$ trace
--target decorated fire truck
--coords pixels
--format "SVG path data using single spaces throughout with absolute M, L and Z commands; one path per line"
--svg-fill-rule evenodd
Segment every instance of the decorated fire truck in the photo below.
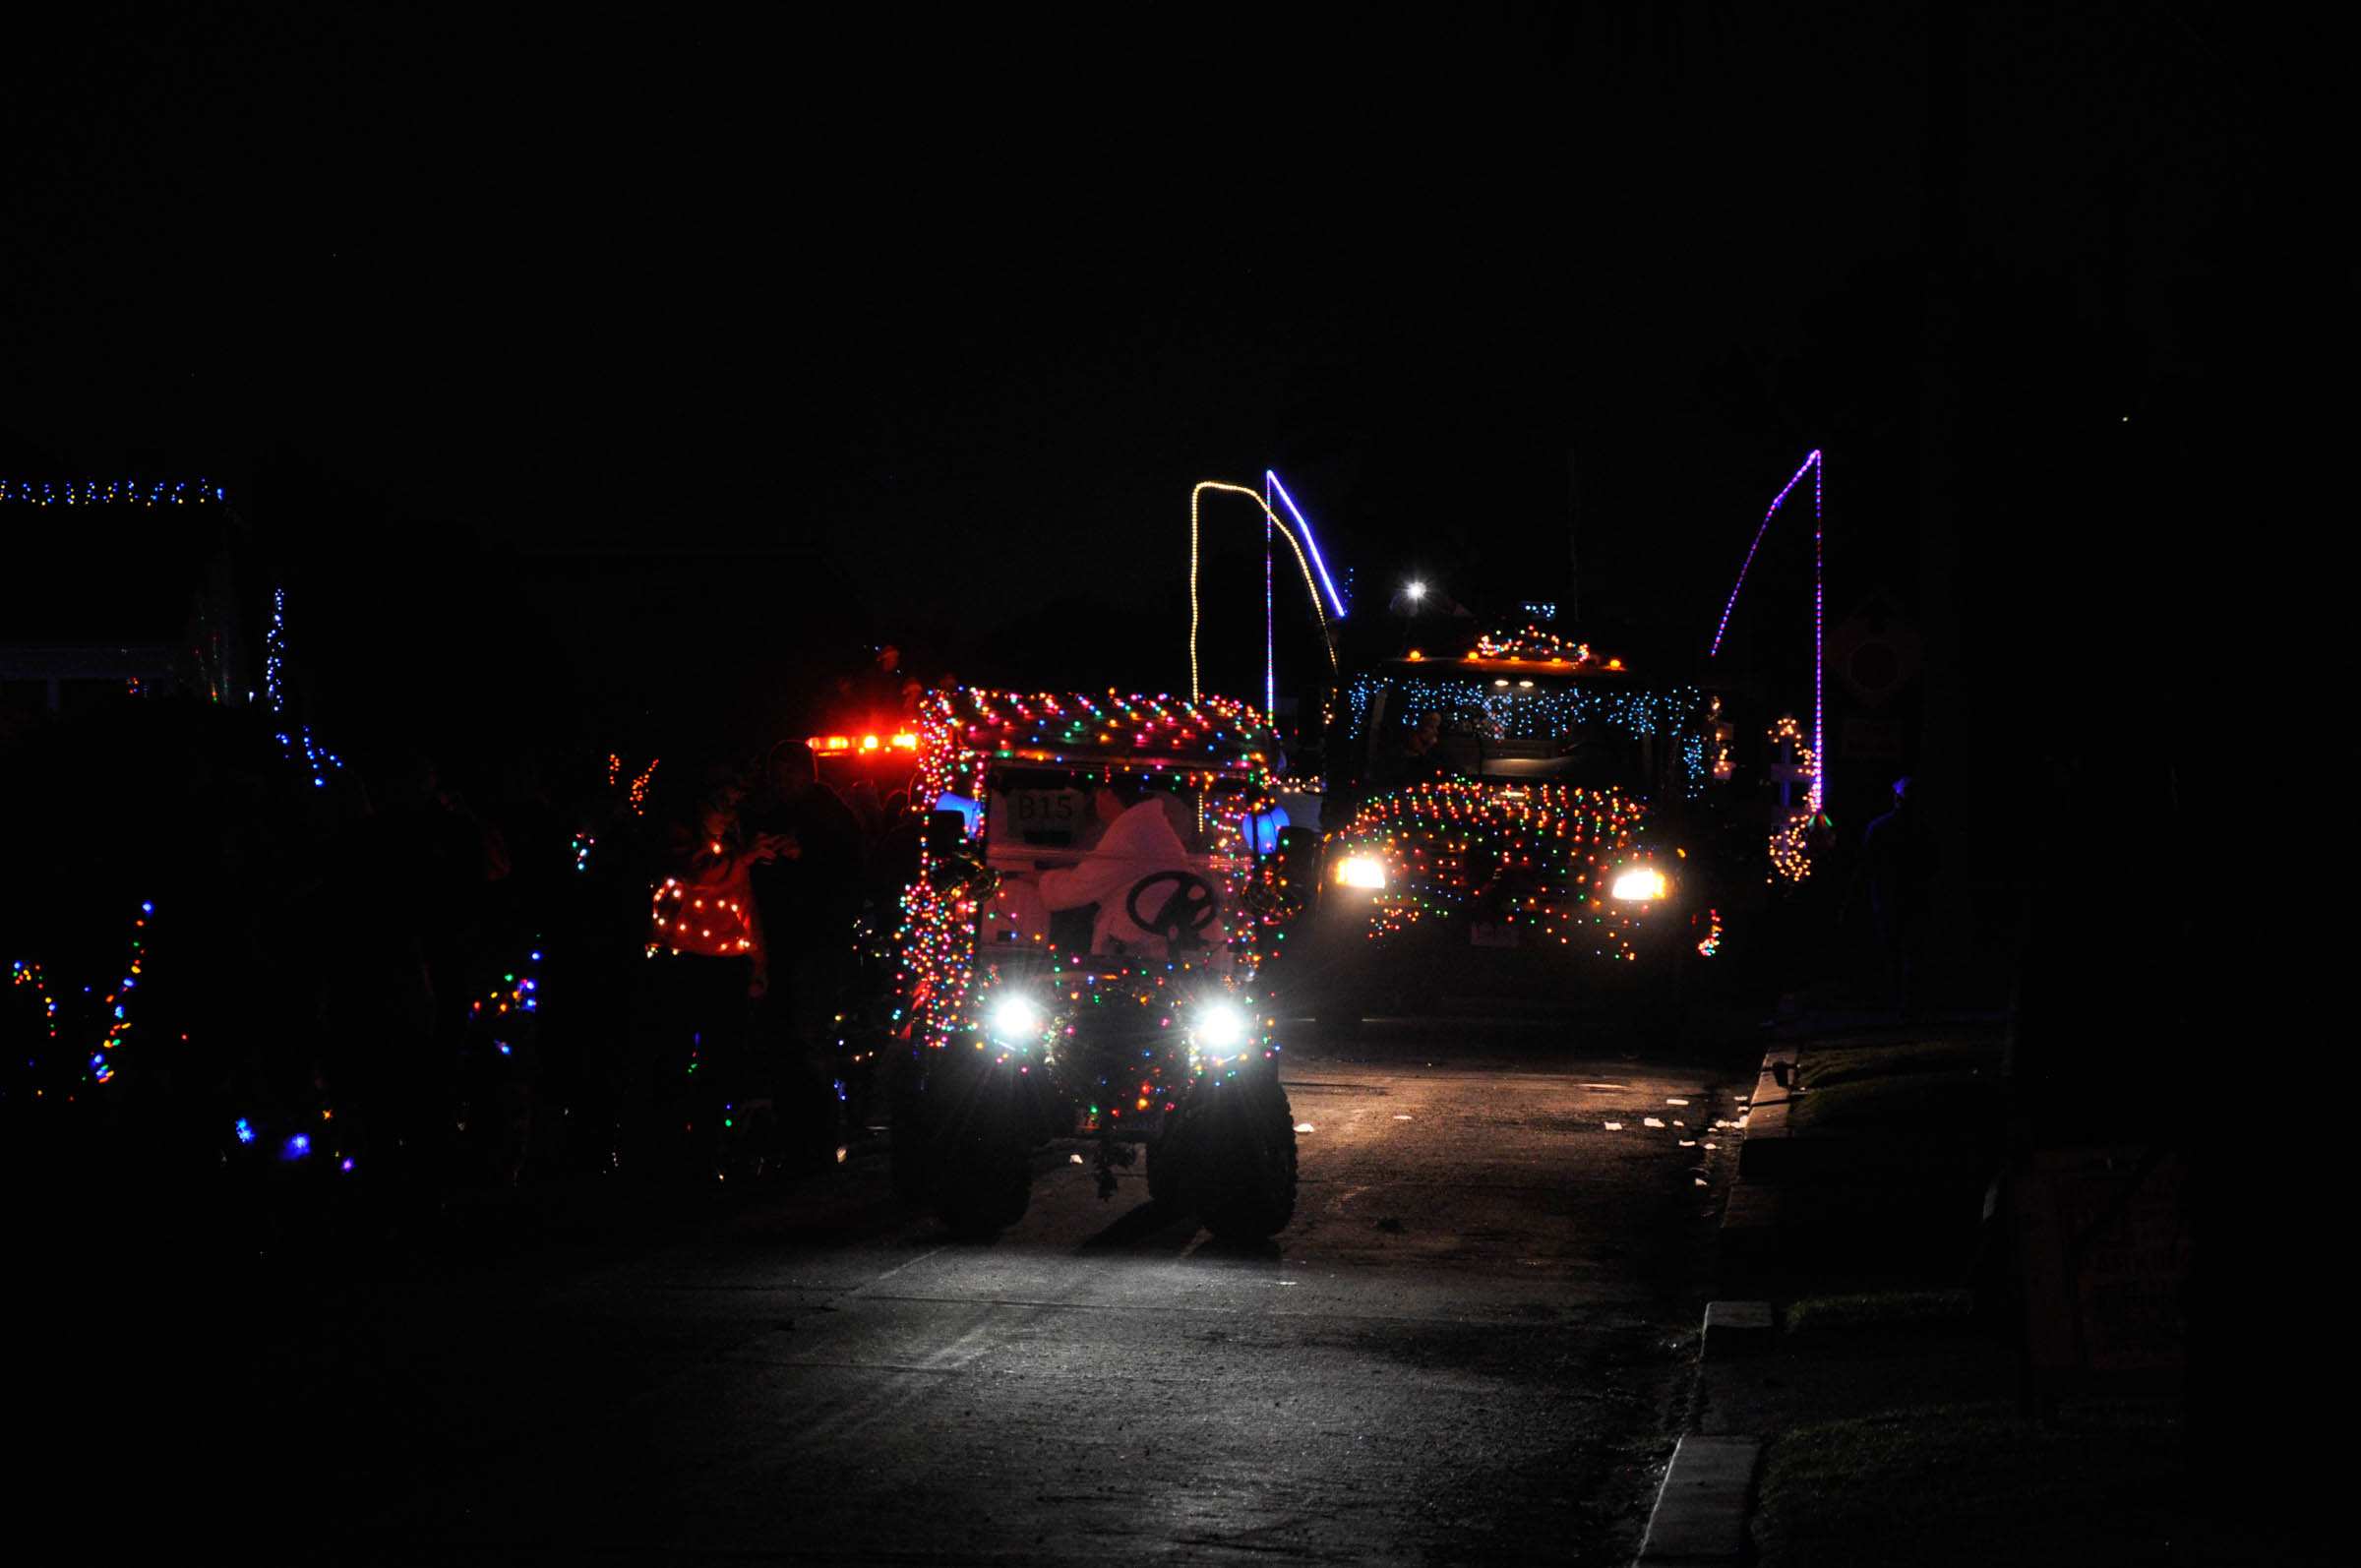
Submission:
M 1707 859 L 1683 838 L 1714 776 L 1714 701 L 1697 688 L 1653 685 L 1585 644 L 1529 626 L 1451 649 L 1412 649 L 1358 674 L 1340 692 L 1332 716 L 1321 841 L 1291 856 L 1292 882 L 1310 902 L 1287 940 L 1288 1000 L 1339 1029 L 1447 994 L 1605 1003 L 1652 1035 L 1678 1030 L 1690 975 L 1721 950 L 1723 913 Z
M 965 1233 L 995 1233 L 1026 1210 L 1033 1159 L 1046 1144 L 1073 1139 L 1092 1151 L 1103 1196 L 1144 1150 L 1149 1195 L 1226 1237 L 1267 1237 L 1293 1217 L 1297 1153 L 1292 1110 L 1277 1077 L 1278 1039 L 1260 972 L 1277 903 L 1279 816 L 1270 795 L 1276 741 L 1261 715 L 1241 701 L 1091 693 L 1020 694 L 956 688 L 928 694 L 915 728 L 920 799 L 934 807 L 918 873 L 904 893 L 893 1029 L 902 1059 L 895 1096 L 893 1148 L 897 1183 Z

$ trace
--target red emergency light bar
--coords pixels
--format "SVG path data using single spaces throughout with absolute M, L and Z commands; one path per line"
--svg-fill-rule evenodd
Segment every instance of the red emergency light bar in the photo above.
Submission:
M 858 736 L 835 735 L 810 737 L 807 742 L 816 754 L 874 754 L 888 751 L 916 753 L 920 739 L 915 732 L 902 731 L 888 735 L 869 734 Z

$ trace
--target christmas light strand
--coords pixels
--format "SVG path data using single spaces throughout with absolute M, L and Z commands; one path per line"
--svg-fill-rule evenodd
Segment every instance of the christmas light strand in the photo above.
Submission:
M 1792 747 L 1796 775 L 1807 780 L 1807 804 L 1791 811 L 1769 837 L 1769 855 L 1775 875 L 1766 879 L 1775 882 L 1782 877 L 1800 884 L 1811 873 L 1810 835 L 1820 818 L 1817 800 L 1820 766 L 1817 751 L 1804 741 L 1798 721 L 1791 715 L 1784 715 L 1770 726 L 1767 737 L 1773 748 Z
M 1709 651 L 1709 658 L 1717 656 L 1747 573 L 1778 510 L 1808 471 L 1814 475 L 1814 594 L 1813 613 L 1815 655 L 1813 751 L 1825 752 L 1825 699 L 1824 466 L 1822 450 L 1814 449 L 1771 503 L 1742 563 Z M 1810 808 L 1816 814 L 1824 805 L 1821 780 L 1815 775 L 1810 794 Z
M 131 1011 L 132 995 L 138 988 L 144 972 L 146 929 L 154 912 L 153 902 L 144 902 L 134 920 L 124 976 L 97 1002 L 102 1030 L 83 1062 L 82 1080 L 105 1085 L 115 1076 L 113 1058 L 134 1027 Z M 11 989 L 30 988 L 39 1005 L 48 1040 L 53 1044 L 62 1042 L 59 1002 L 48 987 L 45 971 L 37 961 L 22 959 L 11 962 Z
M 1384 888 L 1371 901 L 1367 936 L 1378 942 L 1426 923 L 1474 919 L 1530 928 L 1537 940 L 1576 946 L 1615 960 L 1635 960 L 1634 917 L 1609 899 L 1609 875 L 1636 852 L 1647 808 L 1619 790 L 1545 784 L 1507 787 L 1476 780 L 1427 782 L 1377 796 L 1363 805 L 1339 835 L 1330 859 L 1368 854 L 1384 862 Z
M 919 799 L 939 809 L 984 798 L 996 763 L 1048 765 L 1091 781 L 1121 775 L 1193 791 L 1223 790 L 1222 804 L 1204 817 L 1213 839 L 1204 867 L 1249 898 L 1250 821 L 1270 808 L 1268 768 L 1274 742 L 1263 716 L 1248 704 L 1217 695 L 1182 701 L 1165 694 L 1021 694 L 962 689 L 929 693 L 921 701 L 918 722 Z M 1011 1048 L 992 1043 L 978 1014 L 978 1002 L 1001 980 L 1003 964 L 1048 965 L 1049 986 L 1067 1000 L 1016 1070 L 1056 1060 L 1057 1041 L 1074 1035 L 1081 1006 L 1134 1005 L 1151 1010 L 1157 1028 L 1174 1026 L 1174 1008 L 1210 966 L 1194 959 L 1136 961 L 1109 974 L 1080 955 L 1051 952 L 1046 933 L 997 953 L 978 942 L 987 913 L 997 906 L 1005 922 L 1007 893 L 973 878 L 988 849 L 989 815 L 976 813 L 969 841 L 955 854 L 923 851 L 919 874 L 904 890 L 894 944 L 898 957 L 894 1022 L 914 1047 L 938 1050 L 968 1039 L 1009 1060 Z M 1253 909 L 1241 906 L 1218 959 L 1238 979 L 1251 979 L 1261 957 Z M 1128 1101 L 1133 1114 L 1149 1109 L 1161 1091 L 1153 1074 Z M 1120 1119 L 1125 1106 L 1111 1091 L 1089 1116 Z M 1197 1063 L 1226 1076 L 1238 1066 Z
M 1334 584 L 1319 551 L 1309 524 L 1274 470 L 1266 469 L 1266 480 L 1296 522 L 1328 596 L 1335 618 L 1341 621 L 1347 617 L 1346 603 Z
M 213 503 L 226 504 L 226 490 L 201 479 L 192 481 L 139 483 L 131 480 L 104 482 L 87 481 L 57 485 L 0 479 L 0 502 L 39 507 L 135 505 L 147 508 Z
M 287 706 L 284 684 L 286 657 L 284 587 L 274 587 L 272 620 L 266 632 L 266 660 L 265 683 L 268 705 L 273 715 L 283 717 Z M 281 730 L 275 737 L 288 760 L 294 760 L 299 751 L 316 788 L 326 788 L 328 771 L 342 769 L 342 760 L 317 741 L 308 723 L 299 725 L 293 735 Z
M 1676 743 L 1683 796 L 1694 799 L 1712 774 L 1707 750 L 1707 702 L 1697 688 L 1647 689 L 1608 685 L 1542 686 L 1527 678 L 1440 675 L 1432 676 L 1362 676 L 1346 693 L 1351 735 L 1364 735 L 1374 699 L 1380 692 L 1391 692 L 1388 726 L 1408 729 L 1428 711 L 1473 722 L 1487 739 L 1502 741 L 1543 741 L 1559 738 L 1586 724 L 1620 728 L 1635 739 L 1669 739 Z

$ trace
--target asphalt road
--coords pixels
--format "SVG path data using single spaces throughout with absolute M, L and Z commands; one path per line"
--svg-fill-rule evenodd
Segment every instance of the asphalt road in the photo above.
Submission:
M 87 1444 L 106 1497 L 147 1498 L 184 1540 L 295 1560 L 522 1562 L 751 1560 L 936 1563 L 1628 1561 L 1686 1396 L 1709 1224 L 1735 1142 L 1711 1130 L 1748 1086 L 1707 1064 L 1650 1062 L 1550 1029 L 1378 1024 L 1347 1053 L 1291 1052 L 1282 1075 L 1303 1132 L 1297 1220 L 1268 1247 L 1235 1250 L 1149 1207 L 1137 1173 L 1107 1202 L 1064 1149 L 1040 1159 L 1031 1212 L 995 1243 L 963 1243 L 895 1205 L 877 1158 L 662 1225 L 590 1225 L 524 1249 L 277 1283 L 225 1317 L 187 1300 L 135 1356 L 114 1409 L 65 1423 L 60 1441 Z M 154 1512 L 100 1509 L 92 1547 L 158 1522 Z

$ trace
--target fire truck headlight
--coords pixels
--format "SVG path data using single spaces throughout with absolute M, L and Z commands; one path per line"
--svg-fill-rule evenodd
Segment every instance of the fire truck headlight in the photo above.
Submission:
M 1387 881 L 1385 868 L 1381 860 L 1374 855 L 1357 855 L 1345 859 L 1338 868 L 1335 880 L 1342 886 L 1364 890 L 1383 891 Z

